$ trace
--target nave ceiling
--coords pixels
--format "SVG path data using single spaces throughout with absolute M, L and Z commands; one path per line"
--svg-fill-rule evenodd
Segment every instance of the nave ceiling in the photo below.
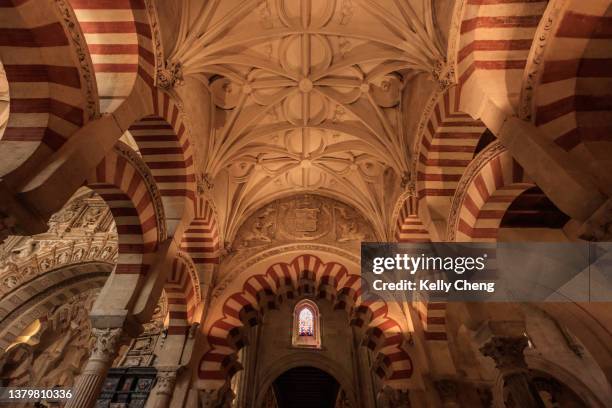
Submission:
M 342 200 L 357 209 L 368 218 L 380 240 L 390 234 L 393 205 L 409 177 L 411 136 L 407 131 L 404 100 L 410 90 L 409 81 L 421 72 L 430 75 L 444 65 L 444 52 L 429 1 L 387 0 L 313 0 L 223 1 L 213 0 L 206 3 L 183 1 L 178 9 L 180 25 L 164 37 L 176 35 L 174 47 L 164 44 L 168 58 L 167 68 L 179 73 L 174 89 L 181 95 L 181 83 L 189 83 L 188 78 L 196 79 L 207 88 L 213 103 L 211 130 L 196 129 L 199 170 L 206 185 L 211 186 L 225 240 L 231 240 L 246 217 L 273 200 L 299 193 L 315 193 Z

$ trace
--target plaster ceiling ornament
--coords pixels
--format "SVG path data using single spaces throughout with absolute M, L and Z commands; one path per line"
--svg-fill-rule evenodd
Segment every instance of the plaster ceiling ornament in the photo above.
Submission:
M 400 178 L 410 169 L 409 136 L 405 134 L 401 112 L 402 94 L 407 80 L 417 72 L 444 74 L 439 62 L 446 60 L 434 27 L 430 1 L 421 0 L 290 0 L 264 1 L 210 0 L 193 15 L 194 4 L 183 0 L 181 25 L 176 45 L 169 58 L 170 64 L 181 65 L 183 77 L 193 76 L 208 85 L 215 108 L 210 137 L 202 144 L 206 146 L 203 174 L 207 174 L 219 205 L 230 209 L 219 219 L 225 236 L 231 236 L 249 213 L 274 199 L 300 192 L 317 192 L 342 200 L 362 212 L 376 214 L 375 228 L 384 233 L 390 220 L 394 191 L 400 192 Z M 383 194 L 383 184 L 390 193 Z

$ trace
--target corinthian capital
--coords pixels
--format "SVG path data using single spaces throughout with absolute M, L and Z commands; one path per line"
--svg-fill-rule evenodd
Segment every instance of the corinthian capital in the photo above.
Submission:
M 108 328 L 102 329 L 96 328 L 92 328 L 92 335 L 94 339 L 94 343 L 90 359 L 92 360 L 109 361 L 115 357 L 119 344 L 122 332 L 122 328 Z
M 155 389 L 157 394 L 172 395 L 176 381 L 178 371 L 179 367 L 175 366 L 170 366 L 166 367 L 157 367 L 157 373 Z

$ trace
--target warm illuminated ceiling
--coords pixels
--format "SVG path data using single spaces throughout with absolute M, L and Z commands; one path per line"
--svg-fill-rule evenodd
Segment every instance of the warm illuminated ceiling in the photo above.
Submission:
M 184 1 L 177 43 L 169 57 L 170 62 L 181 65 L 183 77 L 196 76 L 210 89 L 216 108 L 203 171 L 213 183 L 216 202 L 227 210 L 220 214 L 226 237 L 231 238 L 246 215 L 273 199 L 297 192 L 311 191 L 338 198 L 356 207 L 368 217 L 379 235 L 386 233 L 394 197 L 389 197 L 389 192 L 397 190 L 410 169 L 409 142 L 401 106 L 407 80 L 417 72 L 432 72 L 444 55 L 434 27 L 430 2 L 425 0 L 210 0 L 196 11 L 195 3 Z

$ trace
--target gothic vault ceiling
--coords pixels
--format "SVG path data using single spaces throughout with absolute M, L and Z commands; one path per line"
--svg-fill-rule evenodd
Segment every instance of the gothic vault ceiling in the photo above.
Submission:
M 231 239 L 246 216 L 273 199 L 299 192 L 313 192 L 338 198 L 352 205 L 366 215 L 381 238 L 387 233 L 394 197 L 389 197 L 389 191 L 398 192 L 402 178 L 407 176 L 411 160 L 401 105 L 407 82 L 415 73 L 431 71 L 445 59 L 433 22 L 431 2 L 422 0 L 212 0 L 205 3 L 198 1 L 182 3 L 181 20 L 174 49 L 169 54 L 171 64 L 180 65 L 183 77 L 197 77 L 208 89 L 215 107 L 210 137 L 201 136 L 206 157 L 201 159 L 204 173 L 213 186 L 215 198 L 221 211 L 220 218 L 227 239 Z

